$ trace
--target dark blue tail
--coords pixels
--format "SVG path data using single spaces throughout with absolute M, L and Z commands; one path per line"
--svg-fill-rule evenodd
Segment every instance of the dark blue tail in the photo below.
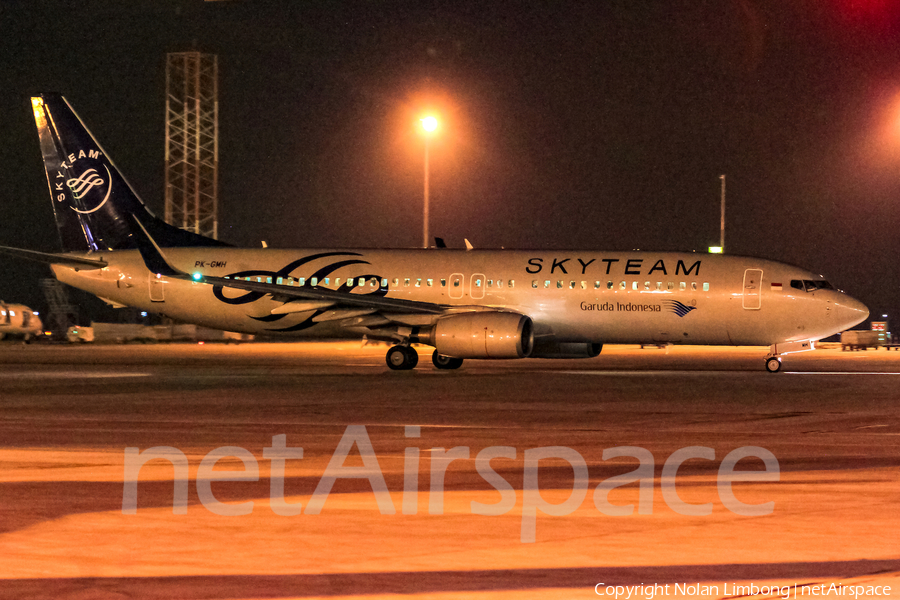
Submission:
M 228 244 L 168 225 L 151 214 L 65 99 L 60 94 L 44 94 L 31 99 L 56 220 L 64 251 L 104 251 L 136 248 L 132 233 L 132 221 L 127 215 L 135 215 L 162 247 L 224 246 Z

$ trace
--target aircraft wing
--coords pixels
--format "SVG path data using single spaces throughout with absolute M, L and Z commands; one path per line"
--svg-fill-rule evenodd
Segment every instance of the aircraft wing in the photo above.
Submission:
M 150 271 L 166 277 L 268 294 L 286 302 L 297 300 L 323 301 L 333 303 L 332 308 L 340 307 L 354 307 L 388 312 L 438 315 L 458 307 L 455 307 L 425 302 L 381 297 L 365 294 L 348 293 L 315 286 L 295 286 L 273 283 L 267 283 L 238 278 L 209 276 L 198 274 L 192 275 L 171 266 L 165 258 L 162 251 L 136 216 L 130 215 L 134 221 L 135 241 L 146 265 Z
M 50 264 L 62 265 L 84 270 L 99 269 L 106 267 L 108 263 L 101 259 L 94 259 L 63 254 L 47 253 L 24 249 L 2 246 L 0 246 L 0 253 L 5 254 L 19 258 Z

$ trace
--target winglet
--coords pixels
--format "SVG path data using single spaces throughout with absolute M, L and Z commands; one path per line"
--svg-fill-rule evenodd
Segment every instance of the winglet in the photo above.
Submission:
M 150 235 L 138 217 L 134 214 L 127 215 L 134 225 L 131 227 L 134 241 L 148 269 L 153 273 L 164 276 L 173 277 L 189 277 L 189 275 L 172 267 L 165 258 L 160 248 Z

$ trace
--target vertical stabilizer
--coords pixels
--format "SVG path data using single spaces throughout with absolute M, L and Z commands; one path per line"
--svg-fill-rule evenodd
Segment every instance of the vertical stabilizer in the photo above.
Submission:
M 170 226 L 156 218 L 149 212 L 108 156 L 65 99 L 60 94 L 44 94 L 31 99 L 56 220 L 64 251 L 103 251 L 135 248 L 128 215 L 137 215 L 163 247 L 226 245 L 220 242 Z

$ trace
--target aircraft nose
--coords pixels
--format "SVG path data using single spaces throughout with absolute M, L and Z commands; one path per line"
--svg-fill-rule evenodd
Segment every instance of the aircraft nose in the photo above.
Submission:
M 866 320 L 869 315 L 869 309 L 861 302 L 847 295 L 842 295 L 835 303 L 835 307 L 836 315 L 841 324 L 842 330 L 848 329 Z

